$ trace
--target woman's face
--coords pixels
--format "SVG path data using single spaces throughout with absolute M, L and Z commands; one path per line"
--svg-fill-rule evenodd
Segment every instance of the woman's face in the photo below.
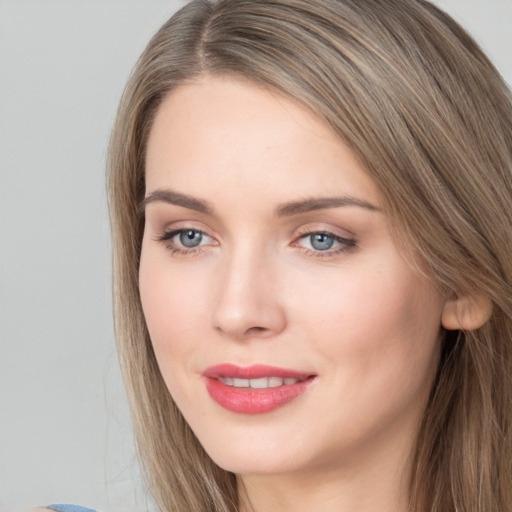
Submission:
M 148 143 L 146 186 L 146 221 L 140 268 L 140 291 L 144 312 L 158 363 L 171 395 L 207 452 L 221 467 L 240 474 L 274 474 L 325 470 L 338 471 L 407 455 L 421 418 L 438 364 L 440 321 L 444 301 L 432 283 L 407 266 L 391 239 L 379 192 L 352 152 L 309 111 L 283 96 L 231 79 L 209 78 L 174 90 L 163 103 L 155 119 Z

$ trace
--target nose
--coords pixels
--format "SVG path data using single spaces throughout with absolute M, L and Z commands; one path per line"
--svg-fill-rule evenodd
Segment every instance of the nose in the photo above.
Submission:
M 256 252 L 249 254 L 247 250 L 233 255 L 225 262 L 222 271 L 218 274 L 216 301 L 213 312 L 212 326 L 224 336 L 236 340 L 245 340 L 251 338 L 269 338 L 283 331 L 286 325 L 286 316 L 280 293 L 275 260 L 271 255 L 265 256 Z

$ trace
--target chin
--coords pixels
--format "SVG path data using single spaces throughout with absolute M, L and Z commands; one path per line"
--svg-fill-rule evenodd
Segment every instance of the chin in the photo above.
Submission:
M 233 454 L 226 454 L 218 456 L 211 457 L 216 464 L 223 469 L 238 475 L 267 475 L 289 473 L 293 472 L 298 469 L 296 465 L 291 463 L 291 461 L 286 461 L 269 456 L 265 457 L 258 456 L 254 454 L 237 454 L 233 456 Z
M 267 437 L 256 440 L 248 438 L 240 439 L 233 436 L 227 436 L 221 440 L 217 439 L 199 440 L 210 458 L 220 467 L 225 470 L 239 475 L 248 474 L 278 474 L 293 471 L 298 468 L 298 461 L 301 450 L 295 450 L 289 444 L 285 445 L 287 453 L 283 453 L 283 442 L 274 442 L 271 438 Z

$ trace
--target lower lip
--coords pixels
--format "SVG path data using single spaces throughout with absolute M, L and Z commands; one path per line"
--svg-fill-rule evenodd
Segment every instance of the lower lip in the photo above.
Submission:
M 303 393 L 312 382 L 313 378 L 309 378 L 290 385 L 283 385 L 278 387 L 261 389 L 243 388 L 238 388 L 224 384 L 216 379 L 207 377 L 206 382 L 207 390 L 214 401 L 229 411 L 242 414 L 260 414 L 272 411 L 281 407 L 292 401 Z

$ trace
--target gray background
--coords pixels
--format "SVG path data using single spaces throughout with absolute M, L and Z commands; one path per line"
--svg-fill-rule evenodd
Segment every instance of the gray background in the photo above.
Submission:
M 77 503 L 113 512 L 146 511 L 152 507 L 141 486 L 131 437 L 130 422 L 117 364 L 112 329 L 110 298 L 110 249 L 104 185 L 104 162 L 108 137 L 121 91 L 135 60 L 152 33 L 185 1 L 143 0 L 33 0 L 0 0 L 0 447 L 0 511 L 17 511 L 26 507 L 59 501 Z M 439 4 L 463 23 L 485 48 L 508 82 L 512 84 L 512 0 L 439 0 Z

